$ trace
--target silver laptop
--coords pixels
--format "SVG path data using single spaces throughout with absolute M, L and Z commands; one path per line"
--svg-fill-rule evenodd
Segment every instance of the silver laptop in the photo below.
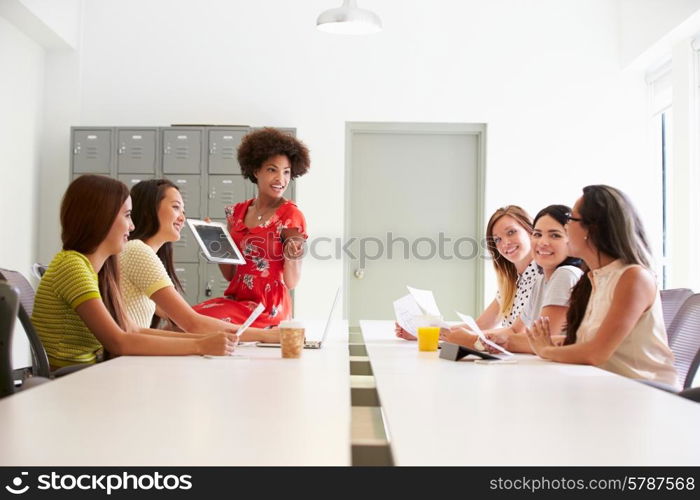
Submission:
M 328 334 L 331 329 L 332 319 L 338 304 L 341 290 L 338 286 L 335 296 L 325 327 L 321 340 L 317 340 L 305 341 L 304 346 L 305 349 L 320 349 Z M 255 344 L 259 347 L 280 347 L 280 343 L 268 343 L 258 342 Z

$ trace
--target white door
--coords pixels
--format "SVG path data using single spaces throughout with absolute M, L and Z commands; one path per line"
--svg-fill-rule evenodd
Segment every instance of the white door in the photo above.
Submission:
M 362 319 L 390 319 L 394 318 L 392 302 L 407 293 L 406 285 L 433 290 L 440 310 L 446 320 L 456 320 L 455 310 L 476 315 L 482 309 L 483 264 L 483 209 L 485 125 L 463 124 L 348 123 L 346 129 L 347 150 L 346 167 L 346 243 L 348 250 L 345 255 L 346 316 L 354 327 Z

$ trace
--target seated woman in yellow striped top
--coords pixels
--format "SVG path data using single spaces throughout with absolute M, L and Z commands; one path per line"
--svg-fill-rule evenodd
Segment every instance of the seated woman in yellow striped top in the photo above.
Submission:
M 94 363 L 102 359 L 106 351 L 112 355 L 180 355 L 203 354 L 224 355 L 232 352 L 238 339 L 233 332 L 221 332 L 206 334 L 189 334 L 137 328 L 124 310 L 120 291 L 117 255 L 122 251 L 133 226 L 131 219 L 131 202 L 128 189 L 123 183 L 103 176 L 85 175 L 73 181 L 64 195 L 60 214 L 63 248 L 52 260 L 37 289 L 32 321 L 46 349 L 52 368 L 84 363 Z

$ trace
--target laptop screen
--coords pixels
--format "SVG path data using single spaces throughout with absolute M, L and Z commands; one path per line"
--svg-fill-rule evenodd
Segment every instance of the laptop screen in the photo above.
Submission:
M 338 287 L 335 296 L 325 327 L 322 338 L 321 337 L 321 342 L 324 342 L 330 330 L 330 326 L 333 322 L 333 317 L 336 309 L 339 302 L 339 298 L 341 294 L 341 287 Z

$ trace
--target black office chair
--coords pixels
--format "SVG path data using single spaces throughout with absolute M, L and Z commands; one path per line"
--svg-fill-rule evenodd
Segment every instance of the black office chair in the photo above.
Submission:
M 42 278 L 48 267 L 48 266 L 37 262 L 33 264 L 32 268 L 32 272 L 36 278 L 40 280 Z
M 700 365 L 700 294 L 694 294 L 685 301 L 674 318 L 671 327 L 675 332 L 674 338 L 669 341 L 669 345 L 674 355 L 674 364 L 676 368 L 684 389 L 690 388 Z
M 16 373 L 13 369 L 12 356 L 12 342 L 15 322 L 20 308 L 19 293 L 16 287 L 11 286 L 7 281 L 0 281 L 0 399 L 14 393 L 18 390 L 23 390 L 40 384 L 50 380 L 44 377 L 36 377 L 26 378 L 19 384 L 16 383 L 17 378 Z
M 91 365 L 82 364 L 64 367 L 51 371 L 46 351 L 30 319 L 33 310 L 34 298 L 34 290 L 31 285 L 23 275 L 19 272 L 0 268 L 0 280 L 4 280 L 19 291 L 19 306 L 17 315 L 29 341 L 32 355 L 32 362 L 31 378 L 36 377 L 41 377 L 49 379 L 63 376 L 85 368 Z M 25 378 L 23 383 L 29 380 Z
M 687 399 L 689 399 L 700 403 L 700 387 L 694 387 L 696 388 L 692 388 L 684 390 L 678 393 L 678 395 Z
M 0 398 L 14 393 L 14 381 L 11 351 L 12 353 L 11 344 L 14 327 L 19 307 L 19 292 L 5 281 L 0 281 Z
M 667 335 L 669 343 L 675 336 L 676 332 L 671 328 L 673 321 L 683 304 L 689 297 L 693 295 L 693 291 L 686 288 L 673 289 L 661 290 L 660 292 L 665 326 L 667 331 Z

